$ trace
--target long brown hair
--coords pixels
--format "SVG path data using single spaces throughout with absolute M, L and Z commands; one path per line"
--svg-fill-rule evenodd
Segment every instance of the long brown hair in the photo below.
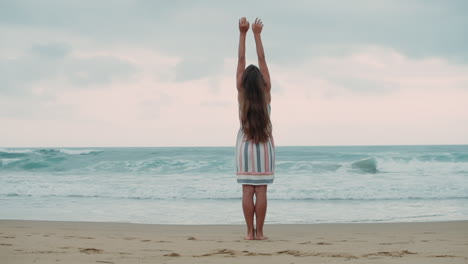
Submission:
M 240 120 L 244 134 L 248 140 L 252 140 L 254 143 L 265 142 L 272 136 L 272 124 L 268 112 L 265 91 L 265 86 L 262 74 L 257 66 L 253 65 L 249 65 L 244 71 L 242 79 L 242 93 L 240 105 Z

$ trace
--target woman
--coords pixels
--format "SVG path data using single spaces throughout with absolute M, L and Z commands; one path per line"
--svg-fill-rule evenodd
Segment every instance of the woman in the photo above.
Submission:
M 263 240 L 268 238 L 263 235 L 263 228 L 267 207 L 267 184 L 273 183 L 274 178 L 275 154 L 270 117 L 271 87 L 270 77 L 265 58 L 261 37 L 261 33 L 263 26 L 262 21 L 257 18 L 252 26 L 255 41 L 259 67 L 252 65 L 245 68 L 245 44 L 246 34 L 249 28 L 249 23 L 246 18 L 242 17 L 239 22 L 240 37 L 236 81 L 238 93 L 240 126 L 237 138 L 236 149 L 237 182 L 241 184 L 243 189 L 242 205 L 247 227 L 247 240 Z M 256 230 L 254 226 L 254 215 L 256 219 Z M 254 204 L 254 194 L 256 199 Z

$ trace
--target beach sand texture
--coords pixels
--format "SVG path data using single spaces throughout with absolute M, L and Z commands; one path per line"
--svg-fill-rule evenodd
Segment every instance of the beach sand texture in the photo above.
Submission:
M 468 221 L 409 223 L 378 223 L 332 224 L 277 225 L 267 225 L 265 230 L 270 239 L 263 241 L 246 241 L 242 239 L 246 227 L 239 225 L 194 225 L 190 226 L 114 223 L 40 221 L 9 220 L 0 220 L 0 263 L 16 264 L 31 263 L 260 263 L 264 261 L 270 263 L 357 263 L 468 263 Z

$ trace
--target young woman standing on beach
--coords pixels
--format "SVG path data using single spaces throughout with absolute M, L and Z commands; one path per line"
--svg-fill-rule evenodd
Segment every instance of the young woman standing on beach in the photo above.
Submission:
M 245 239 L 251 240 L 255 239 L 260 240 L 268 239 L 263 235 L 263 227 L 267 209 L 267 185 L 274 182 L 275 152 L 272 134 L 272 125 L 270 119 L 271 83 L 261 38 L 263 23 L 258 17 L 252 25 L 252 29 L 255 41 L 259 67 L 252 65 L 245 67 L 245 42 L 250 23 L 243 16 L 239 21 L 239 27 L 240 33 L 236 82 L 238 93 L 240 128 L 237 137 L 236 148 L 237 182 L 241 184 L 243 190 L 242 205 L 247 227 L 247 235 Z M 254 226 L 254 215 L 256 220 L 256 230 Z M 254 204 L 254 195 L 256 199 Z

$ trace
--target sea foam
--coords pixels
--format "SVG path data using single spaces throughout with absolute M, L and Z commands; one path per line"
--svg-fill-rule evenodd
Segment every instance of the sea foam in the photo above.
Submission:
M 188 204 L 200 211 L 200 215 L 210 213 L 207 208 L 221 208 L 239 204 L 242 193 L 241 188 L 236 182 L 233 147 L 207 148 L 54 148 L 0 149 L 0 218 L 23 217 L 30 215 L 51 215 L 68 215 L 70 219 L 79 219 L 78 213 L 96 207 L 95 212 L 106 210 L 117 215 L 123 210 L 118 206 L 129 205 L 125 210 L 130 215 L 142 215 L 137 220 L 147 219 L 142 212 L 136 212 L 137 208 L 154 208 L 155 212 L 149 219 L 153 224 L 182 219 L 183 205 Z M 468 205 L 464 207 L 468 200 L 468 146 L 394 146 L 364 147 L 276 147 L 275 181 L 268 189 L 268 196 L 274 213 L 276 204 L 300 212 L 291 220 L 280 220 L 285 216 L 280 213 L 271 215 L 273 221 L 280 223 L 315 222 L 313 214 L 321 213 L 310 208 L 321 208 L 327 211 L 326 221 L 392 221 L 404 219 L 459 219 L 468 218 Z M 345 209 L 360 206 L 359 216 Z M 89 220 L 103 220 L 98 216 L 89 211 Z M 199 223 L 211 223 L 210 219 L 196 218 Z M 382 213 L 375 216 L 360 209 Z M 158 216 L 156 211 L 174 218 Z M 444 211 L 434 205 L 444 206 Z

